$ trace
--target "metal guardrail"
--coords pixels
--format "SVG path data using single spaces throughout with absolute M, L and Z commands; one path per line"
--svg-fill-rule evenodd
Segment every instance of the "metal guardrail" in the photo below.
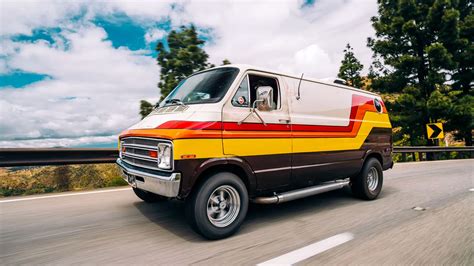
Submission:
M 0 148 L 0 167 L 27 166 L 54 165 L 83 164 L 114 163 L 119 155 L 118 149 L 96 148 Z
M 406 153 L 421 152 L 425 153 L 446 152 L 474 152 L 474 146 L 469 146 L 455 147 L 457 146 L 449 147 L 425 146 L 409 147 L 411 146 L 403 146 L 401 147 L 393 147 L 393 152 L 396 153 Z
M 451 159 L 451 152 L 457 152 L 454 158 L 474 158 L 474 146 L 455 147 L 457 146 L 449 147 L 427 146 L 418 146 L 416 147 L 394 147 L 393 152 L 396 153 L 401 153 L 401 158 L 398 160 L 402 162 L 413 161 L 436 160 Z
M 96 148 L 0 148 L 0 167 L 29 166 L 54 165 L 79 164 L 87 164 L 114 163 L 119 155 L 118 149 Z M 470 153 L 469 157 L 473 158 L 474 152 L 474 146 L 466 147 L 439 147 L 422 146 L 418 147 L 393 147 L 393 153 L 401 153 L 404 161 L 406 161 L 406 154 L 413 154 L 414 159 L 417 152 L 420 160 L 423 160 L 423 154 L 429 153 L 464 152 Z

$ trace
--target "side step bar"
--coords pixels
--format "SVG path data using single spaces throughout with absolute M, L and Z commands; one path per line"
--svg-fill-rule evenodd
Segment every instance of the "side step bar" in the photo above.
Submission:
M 324 183 L 320 185 L 310 187 L 286 192 L 269 197 L 258 197 L 251 200 L 255 203 L 262 204 L 277 204 L 298 199 L 314 195 L 319 194 L 330 191 L 340 189 L 349 184 L 349 180 L 345 181 L 338 181 L 334 182 Z

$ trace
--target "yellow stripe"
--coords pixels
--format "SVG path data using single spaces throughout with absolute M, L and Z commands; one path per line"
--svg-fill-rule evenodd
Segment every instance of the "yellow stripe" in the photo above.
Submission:
M 375 127 L 380 128 L 392 128 L 387 114 L 379 114 L 371 112 L 367 112 L 364 117 L 362 124 L 356 137 L 352 138 L 295 138 L 293 142 L 293 149 L 295 153 L 310 152 L 336 151 L 360 149 L 371 130 Z
M 293 138 L 293 142 L 291 138 L 245 139 L 178 139 L 173 141 L 175 150 L 174 155 L 174 160 L 180 160 L 182 155 L 187 155 L 194 154 L 198 158 L 212 158 L 234 156 L 248 156 L 295 153 L 333 151 L 360 149 L 371 130 L 375 127 L 380 128 L 392 128 L 387 114 L 382 114 L 371 112 L 366 112 L 357 136 L 349 138 Z M 222 143 L 224 143 L 226 155 L 223 154 Z
M 178 139 L 173 141 L 174 147 L 174 160 L 180 160 L 182 155 L 196 155 L 196 158 L 215 158 L 224 156 L 222 148 L 222 139 Z

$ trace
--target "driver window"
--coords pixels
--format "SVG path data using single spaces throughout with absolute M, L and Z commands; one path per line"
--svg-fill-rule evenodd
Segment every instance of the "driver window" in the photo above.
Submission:
M 269 86 L 273 88 L 273 95 L 272 110 L 278 109 L 280 107 L 278 106 L 279 100 L 279 89 L 277 80 L 274 78 L 255 75 L 249 75 L 250 93 L 250 98 L 253 103 L 256 99 L 256 91 L 258 87 Z

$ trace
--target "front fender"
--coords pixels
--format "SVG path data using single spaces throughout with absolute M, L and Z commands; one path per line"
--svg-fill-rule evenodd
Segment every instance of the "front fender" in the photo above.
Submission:
M 198 160 L 200 159 L 192 160 L 182 160 L 176 161 L 175 170 L 182 172 L 182 181 L 179 196 L 181 198 L 186 198 L 196 185 L 199 179 L 203 177 L 206 173 L 214 170 L 217 171 L 230 171 L 232 172 L 239 171 L 246 175 L 244 182 L 246 182 L 248 186 L 250 195 L 254 194 L 256 190 L 256 179 L 253 170 L 245 160 L 237 157 L 230 157 L 228 158 L 213 158 Z

